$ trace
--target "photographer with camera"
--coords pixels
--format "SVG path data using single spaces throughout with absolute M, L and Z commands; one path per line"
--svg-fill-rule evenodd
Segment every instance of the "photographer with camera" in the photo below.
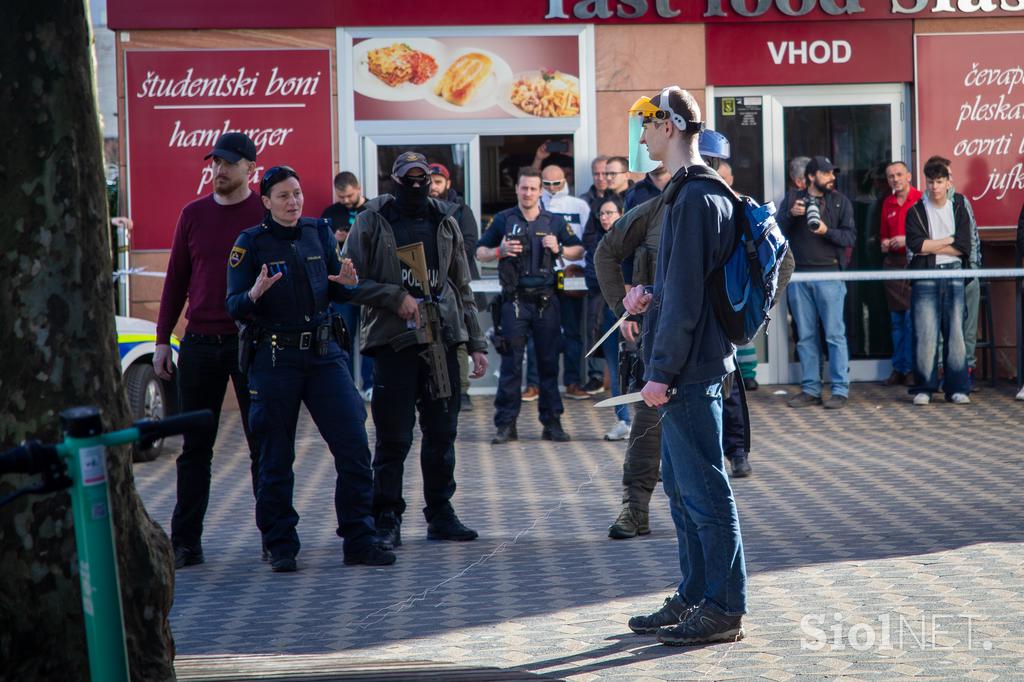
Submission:
M 808 162 L 805 172 L 807 183 L 805 190 L 787 196 L 777 214 L 779 225 L 789 240 L 796 264 L 795 272 L 822 272 L 843 270 L 847 264 L 847 252 L 855 244 L 856 236 L 852 204 L 849 199 L 835 189 L 836 174 L 840 171 L 826 156 L 815 156 Z M 797 349 L 801 367 L 801 392 L 787 401 L 790 407 L 798 408 L 822 404 L 821 351 L 818 329 L 822 324 L 828 349 L 831 395 L 824 405 L 825 409 L 842 409 L 847 403 L 849 391 L 848 351 L 844 320 L 845 282 L 841 281 L 792 282 L 788 289 L 788 302 L 798 333 Z

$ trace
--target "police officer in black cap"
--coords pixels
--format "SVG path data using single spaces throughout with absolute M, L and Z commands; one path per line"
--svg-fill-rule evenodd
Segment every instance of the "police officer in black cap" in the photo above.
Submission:
M 543 426 L 542 439 L 567 442 L 570 438 L 559 423 L 563 408 L 558 388 L 558 343 L 561 335 L 559 302 L 555 294 L 556 279 L 553 262 L 559 255 L 570 261 L 582 258 L 584 250 L 581 242 L 564 219 L 541 208 L 539 202 L 541 190 L 541 173 L 531 167 L 519 170 L 516 187 L 517 206 L 497 213 L 478 243 L 477 259 L 484 262 L 497 260 L 501 287 L 500 337 L 508 344 L 507 352 L 503 354 L 494 421 L 497 431 L 492 443 L 499 444 L 518 439 L 516 424 L 521 405 L 522 356 L 528 333 L 532 333 L 536 348 L 540 378 L 539 418 Z
M 249 423 L 261 450 L 256 517 L 275 572 L 294 572 L 300 544 L 295 528 L 299 517 L 292 504 L 294 444 L 300 402 L 305 405 L 334 457 L 336 470 L 335 505 L 345 564 L 390 565 L 396 556 L 373 545 L 375 529 L 371 512 L 372 479 L 363 401 L 355 389 L 342 348 L 345 331 L 340 318 L 329 314 L 329 302 L 348 302 L 359 283 L 353 264 L 339 261 L 333 235 L 327 221 L 301 217 L 303 199 L 298 176 L 290 167 L 276 166 L 267 170 L 260 184 L 262 202 L 267 210 L 263 223 L 242 232 L 229 255 L 227 306 L 230 316 L 245 325 L 240 341 L 240 363 L 248 373 L 251 400 Z
M 365 306 L 363 321 L 364 352 L 374 358 L 374 383 L 371 406 L 376 432 L 373 506 L 380 546 L 393 549 L 401 544 L 400 526 L 406 506 L 402 493 L 404 463 L 412 444 L 417 411 L 422 435 L 420 461 L 423 477 L 428 540 L 472 541 L 479 535 L 460 521 L 450 502 L 455 492 L 455 443 L 461 398 L 459 379 L 458 346 L 465 345 L 473 361 L 472 379 L 482 377 L 487 368 L 486 343 L 479 326 L 462 235 L 456 216 L 459 205 L 430 198 L 430 168 L 424 155 L 412 151 L 400 154 L 392 167 L 395 195 L 384 194 L 368 202 L 355 221 L 342 254 L 351 259 L 362 278 L 352 300 Z

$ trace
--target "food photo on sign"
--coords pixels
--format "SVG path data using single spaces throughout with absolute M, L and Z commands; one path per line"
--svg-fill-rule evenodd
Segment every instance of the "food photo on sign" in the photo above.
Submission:
M 363 120 L 446 119 L 462 115 L 475 118 L 570 118 L 580 116 L 580 85 L 578 75 L 578 43 L 576 37 L 562 36 L 523 37 L 430 38 L 422 37 L 374 38 L 355 41 L 353 56 L 353 82 L 356 95 L 356 118 Z

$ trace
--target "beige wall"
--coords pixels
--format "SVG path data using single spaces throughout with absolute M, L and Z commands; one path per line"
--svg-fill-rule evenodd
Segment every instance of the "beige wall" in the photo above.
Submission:
M 597 110 L 597 145 L 599 153 L 610 155 L 627 155 L 627 110 L 639 97 L 656 93 L 668 85 L 678 85 L 690 91 L 700 104 L 704 103 L 705 73 L 704 47 L 705 37 L 703 25 L 678 24 L 674 25 L 634 25 L 596 26 L 595 59 Z

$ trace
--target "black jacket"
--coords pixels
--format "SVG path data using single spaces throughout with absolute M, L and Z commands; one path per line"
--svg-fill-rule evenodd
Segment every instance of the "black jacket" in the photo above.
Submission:
M 924 197 L 912 206 L 907 215 L 906 226 L 906 237 L 907 253 L 909 260 L 908 269 L 934 269 L 936 262 L 935 254 L 920 254 L 924 240 L 931 239 Z M 953 197 L 954 231 L 952 246 L 960 252 L 961 266 L 968 269 L 971 252 L 971 220 L 962 195 L 956 193 Z
M 466 204 L 461 196 L 454 189 L 449 189 L 446 201 L 460 207 L 453 215 L 459 225 L 461 231 L 471 278 L 475 280 L 480 279 L 478 268 L 475 256 L 479 234 L 479 226 L 471 208 Z
M 808 193 L 806 189 L 793 193 L 788 193 L 779 208 L 776 217 L 780 227 L 790 243 L 795 258 L 797 271 L 816 270 L 843 270 L 847 265 L 846 251 L 856 243 L 856 231 L 852 204 L 846 196 L 835 190 L 820 198 L 822 219 L 828 228 L 824 235 L 813 234 L 807 227 L 806 220 L 803 216 L 795 217 L 791 215 L 790 209 L 797 199 L 807 199 Z M 822 243 L 810 240 L 825 240 L 829 253 L 834 254 L 834 262 L 831 267 L 807 266 L 805 259 L 809 252 Z

